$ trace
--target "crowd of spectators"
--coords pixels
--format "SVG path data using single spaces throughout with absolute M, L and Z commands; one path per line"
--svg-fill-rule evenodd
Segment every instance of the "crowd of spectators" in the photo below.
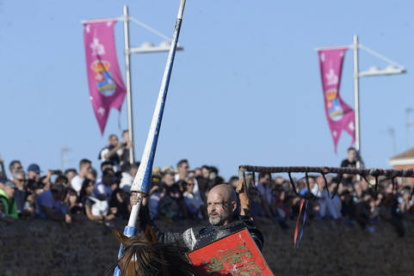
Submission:
M 406 179 L 400 179 L 394 183 L 385 177 L 379 177 L 377 181 L 376 177 L 359 177 L 355 175 L 334 175 L 326 177 L 326 182 L 322 175 L 311 175 L 307 178 L 295 179 L 293 184 L 300 197 L 295 193 L 291 182 L 281 176 L 277 176 L 272 180 L 272 174 L 260 172 L 257 183 L 251 175 L 247 176 L 252 216 L 263 216 L 277 220 L 283 228 L 289 228 L 287 221 L 300 215 L 300 202 L 304 197 L 309 198 L 308 207 L 308 215 L 311 220 L 331 219 L 351 227 L 358 225 L 370 232 L 375 232 L 376 225 L 381 222 L 387 222 L 394 226 L 397 233 L 402 237 L 405 233 L 403 219 L 412 220 L 414 211 L 413 185 Z M 364 166 L 363 162 L 354 148 L 349 148 L 347 159 L 342 161 L 341 167 L 356 167 L 358 161 Z
M 43 174 L 38 164 L 31 164 L 25 169 L 19 160 L 13 160 L 9 164 L 7 173 L 3 162 L 0 158 L 0 220 L 11 222 L 16 219 L 36 218 L 62 221 L 68 224 L 75 220 L 89 219 L 110 225 L 114 219 L 128 219 L 131 208 L 129 200 L 131 186 L 139 167 L 139 163 L 129 164 L 129 150 L 130 144 L 127 130 L 122 135 L 122 143 L 115 134 L 109 137 L 109 144 L 99 152 L 99 174 L 93 166 L 95 162 L 87 159 L 80 160 L 79 167 L 65 170 L 48 170 Z M 309 175 L 308 179 L 304 178 L 294 180 L 293 184 L 300 196 L 312 195 L 308 205 L 308 215 L 311 221 L 326 219 L 332 219 L 351 227 L 358 225 L 370 232 L 375 232 L 375 225 L 381 221 L 389 222 L 394 226 L 398 234 L 404 235 L 403 218 L 411 219 L 414 208 L 413 187 L 400 181 L 394 186 L 390 180 L 380 178 L 376 192 L 373 178 L 357 180 L 355 175 L 327 176 L 327 184 L 321 175 Z M 206 165 L 192 169 L 188 161 L 184 159 L 177 162 L 176 167 L 168 166 L 163 168 L 157 167 L 153 168 L 151 188 L 149 195 L 149 208 L 152 218 L 173 222 L 180 219 L 207 220 L 206 201 L 208 191 L 216 185 L 226 183 L 235 189 L 239 182 L 238 176 L 234 176 L 227 180 L 220 176 L 217 167 Z M 294 220 L 299 214 L 301 197 L 295 193 L 291 182 L 281 175 L 273 175 L 269 173 L 259 173 L 256 178 L 254 174 L 246 174 L 251 216 L 256 217 L 264 217 L 274 221 L 285 229 L 291 227 L 290 220 Z M 342 167 L 355 167 L 359 160 L 354 148 L 348 149 L 348 158 L 341 163 Z

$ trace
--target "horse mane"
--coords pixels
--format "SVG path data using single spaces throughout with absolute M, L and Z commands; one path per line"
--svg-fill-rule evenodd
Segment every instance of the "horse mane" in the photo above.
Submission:
M 144 276 L 169 275 L 168 271 L 172 272 L 176 275 L 190 276 L 196 274 L 195 269 L 189 262 L 185 254 L 187 250 L 175 244 L 161 244 L 156 242 L 155 236 L 151 228 L 149 226 L 144 233 L 138 233 L 134 236 L 129 238 L 119 232 L 115 229 L 111 229 L 123 245 L 123 253 L 121 258 L 108 269 L 107 275 L 111 275 L 117 265 L 121 271 L 121 276 Z

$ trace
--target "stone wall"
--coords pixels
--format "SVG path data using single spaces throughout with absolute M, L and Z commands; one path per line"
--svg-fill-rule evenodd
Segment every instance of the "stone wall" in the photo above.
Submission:
M 414 265 L 412 259 L 414 255 L 414 222 L 406 222 L 406 235 L 402 238 L 398 237 L 392 226 L 386 222 L 382 222 L 377 228 L 375 233 L 368 233 L 357 226 L 352 228 L 332 221 L 313 221 L 305 230 L 302 243 L 299 249 L 293 249 L 293 241 L 294 221 L 290 222 L 291 229 L 284 231 L 274 222 L 259 219 L 258 224 L 265 236 L 264 256 L 275 275 L 392 275 L 414 275 Z M 33 220 L 17 221 L 10 225 L 0 221 L 0 275 L 44 276 L 49 275 L 104 275 L 105 271 L 116 258 L 119 244 L 111 232 L 102 225 L 89 221 L 78 221 L 69 226 L 57 222 Z M 182 231 L 196 223 L 185 221 L 178 225 L 157 222 L 161 229 L 172 231 Z M 124 224 L 120 222 L 117 228 L 122 229 Z

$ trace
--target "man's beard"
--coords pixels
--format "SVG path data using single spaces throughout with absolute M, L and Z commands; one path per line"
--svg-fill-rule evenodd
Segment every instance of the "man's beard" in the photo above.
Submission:
M 223 224 L 224 220 L 222 217 L 218 217 L 212 218 L 210 216 L 209 220 L 210 224 L 214 226 L 221 226 Z
M 209 216 L 209 221 L 211 225 L 216 226 L 222 226 L 226 220 L 225 214 L 222 214 L 221 216 L 216 213 L 213 213 L 219 215 L 215 217 L 214 218 L 210 216 L 210 213 Z

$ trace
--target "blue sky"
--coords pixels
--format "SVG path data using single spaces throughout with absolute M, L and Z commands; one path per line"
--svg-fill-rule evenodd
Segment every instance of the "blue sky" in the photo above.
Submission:
M 394 154 L 391 136 L 385 132 L 390 126 L 396 130 L 397 153 L 406 150 L 406 108 L 414 107 L 413 87 L 414 49 L 414 1 L 331 1 L 217 0 L 201 1 L 187 0 L 180 40 L 186 51 L 177 53 L 154 166 L 175 165 L 180 158 L 188 158 L 192 167 L 208 164 L 217 166 L 226 178 L 236 173 L 239 164 L 270 165 L 318 165 L 337 166 L 346 153 L 352 139 L 344 133 L 341 138 L 336 156 L 333 150 L 333 143 L 325 116 L 316 47 L 351 44 L 353 34 L 358 34 L 361 43 L 406 66 L 408 74 L 395 76 L 365 78 L 360 81 L 362 154 L 368 167 L 389 167 L 387 159 Z M 36 161 L 43 170 L 61 168 L 61 147 L 68 147 L 68 167 L 76 167 L 80 158 L 89 157 L 98 168 L 98 152 L 107 142 L 108 134 L 119 134 L 118 117 L 124 130 L 127 126 L 126 101 L 120 115 L 113 109 L 104 136 L 101 135 L 89 100 L 81 20 L 86 19 L 122 16 L 122 5 L 128 5 L 131 15 L 172 37 L 179 0 L 123 1 L 110 0 L 66 1 L 0 1 L 0 78 L 1 82 L 0 103 L 1 132 L 0 139 L 0 155 L 7 163 L 13 159 L 20 159 L 25 167 Z M 166 61 L 167 53 L 134 55 L 132 59 L 132 81 L 136 154 L 139 159 L 142 153 Z M 344 63 L 340 95 L 353 107 L 352 52 L 348 50 Z M 138 46 L 146 40 L 159 44 L 161 39 L 131 22 L 131 46 Z M 123 38 L 123 25 L 118 21 L 116 28 L 117 49 L 120 67 L 124 75 Z M 371 65 L 386 66 L 383 62 L 361 51 L 360 56 L 360 70 L 367 70 Z M 413 147 L 414 128 L 410 135 Z

